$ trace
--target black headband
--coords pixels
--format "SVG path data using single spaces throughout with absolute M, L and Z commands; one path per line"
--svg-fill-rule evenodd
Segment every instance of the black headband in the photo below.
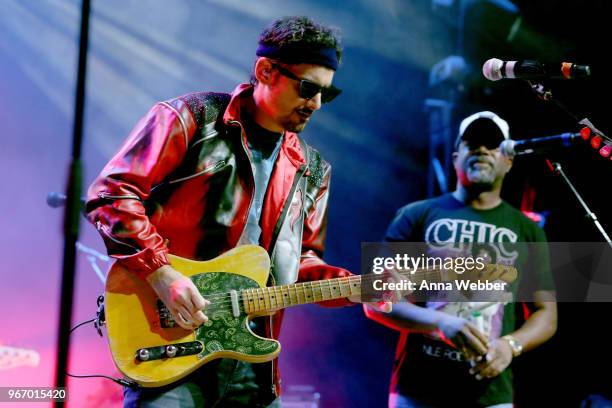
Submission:
M 267 45 L 260 42 L 256 52 L 257 56 L 275 59 L 290 64 L 294 64 L 305 63 L 324 66 L 336 71 L 338 67 L 338 61 L 336 49 L 323 47 L 315 48 L 311 45 L 288 45 L 281 47 L 273 45 Z

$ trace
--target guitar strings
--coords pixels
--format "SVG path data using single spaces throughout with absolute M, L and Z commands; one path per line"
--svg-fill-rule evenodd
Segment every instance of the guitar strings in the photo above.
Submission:
M 316 302 L 315 289 L 331 288 L 336 280 L 335 286 L 341 287 L 340 280 L 348 281 L 353 280 L 361 280 L 361 274 L 348 277 L 334 278 L 329 280 L 321 281 L 315 285 L 315 281 L 302 282 L 295 284 L 279 286 L 273 288 L 279 288 L 273 291 L 272 287 L 256 287 L 241 290 L 238 294 L 239 307 L 243 308 L 243 302 L 247 291 L 252 290 L 253 301 L 252 306 L 259 310 L 262 305 L 267 309 L 265 299 L 268 299 L 270 306 L 274 301 L 269 299 L 277 298 L 282 299 L 277 292 L 279 290 L 283 293 L 282 287 L 288 293 L 290 305 L 293 304 L 291 291 L 293 291 L 299 303 L 300 295 L 299 290 L 302 290 L 302 297 L 304 300 L 309 299 L 303 303 Z M 211 300 L 211 304 L 204 310 L 208 312 L 213 312 L 232 304 L 231 293 L 223 292 L 215 293 L 210 296 L 205 296 L 205 299 Z M 305 290 L 312 290 L 312 301 L 310 295 L 306 294 Z M 285 302 L 282 300 L 282 306 L 276 301 L 277 305 L 281 307 L 285 306 Z M 269 309 L 273 309 L 272 305 Z
M 261 310 L 261 303 L 264 303 L 264 309 L 269 309 L 265 305 L 265 298 L 271 299 L 278 296 L 277 292 L 279 289 L 282 296 L 284 287 L 289 294 L 290 305 L 294 303 L 291 297 L 291 289 L 293 289 L 299 302 L 299 294 L 298 290 L 302 290 L 305 303 L 313 302 L 317 302 L 314 290 L 319 289 L 327 288 L 333 296 L 331 286 L 336 283 L 340 288 L 340 294 L 342 295 L 340 284 L 344 281 L 358 280 L 362 283 L 367 283 L 380 278 L 382 275 L 374 274 L 367 274 L 365 275 L 354 275 L 346 277 L 336 278 L 325 280 L 301 282 L 294 284 L 270 287 L 260 287 L 244 289 L 237 293 L 239 300 L 243 300 L 247 290 L 253 290 L 253 299 L 258 302 L 253 302 L 253 306 L 260 305 L 256 308 Z M 224 306 L 232 303 L 230 292 L 217 292 L 205 297 L 206 299 L 211 301 L 211 305 L 205 310 L 211 310 L 213 306 Z M 424 269 L 420 270 L 420 274 L 424 280 L 431 275 L 439 275 L 440 269 L 435 268 L 433 269 Z M 304 292 L 307 289 L 313 292 L 312 299 Z M 411 274 L 411 270 L 403 273 L 397 272 L 401 275 Z M 277 300 L 276 302 L 278 306 L 285 307 L 285 303 L 283 300 L 281 306 Z M 321 293 L 324 298 L 326 296 Z M 270 294 L 274 295 L 270 298 Z M 267 303 L 272 303 L 272 300 Z M 260 293 L 254 291 L 261 291 Z
M 294 284 L 270 287 L 257 287 L 240 290 L 238 294 L 239 309 L 244 310 L 245 297 L 249 294 L 247 291 L 252 290 L 250 303 L 255 310 L 269 310 L 277 308 L 283 308 L 291 306 L 295 304 L 291 296 L 291 288 L 295 292 L 295 296 L 297 300 L 297 304 L 304 303 L 313 303 L 321 301 L 337 299 L 342 297 L 342 282 L 346 283 L 356 279 L 360 283 L 367 283 L 381 276 L 377 274 L 367 274 L 365 275 L 354 275 L 346 277 L 336 278 L 325 280 L 301 282 Z M 211 305 L 205 310 L 210 313 L 224 309 L 232 303 L 231 294 L 228 292 L 211 293 L 206 299 L 211 300 Z M 430 275 L 439 273 L 440 269 L 435 268 L 433 269 L 421 269 L 420 274 L 424 280 Z M 338 284 L 341 296 L 335 297 L 331 288 L 333 284 Z M 330 292 L 331 298 L 326 300 L 323 291 L 326 287 Z M 322 300 L 317 300 L 315 290 L 317 287 L 321 292 Z M 288 306 L 283 298 L 287 298 L 282 289 L 284 287 L 289 296 L 289 303 Z M 401 275 L 412 274 L 410 270 L 403 273 L 397 272 Z M 309 289 L 312 294 L 312 298 L 307 294 L 306 289 Z M 281 301 L 273 301 L 275 294 Z M 301 288 L 303 301 L 300 300 L 300 290 Z M 279 289 L 282 297 L 277 296 Z M 270 307 L 266 306 L 266 298 Z M 276 308 L 271 304 L 276 302 Z M 508 272 L 505 268 L 503 272 Z
M 323 281 L 314 281 L 302 282 L 295 284 L 284 286 L 291 297 L 291 288 L 295 291 L 299 302 L 299 294 L 297 291 L 301 289 L 304 297 L 309 299 L 307 303 L 311 301 L 309 296 L 305 294 L 304 290 L 307 289 L 313 292 L 316 288 L 321 289 L 327 288 L 333 296 L 333 294 L 329 288 L 336 283 L 340 286 L 341 280 L 353 280 L 357 279 L 367 283 L 373 279 L 381 277 L 378 275 L 369 274 L 367 275 L 354 275 L 349 277 L 335 278 Z M 261 293 L 253 293 L 253 298 L 259 303 L 265 299 L 270 297 L 271 293 L 273 295 L 271 298 L 278 294 L 278 290 L 281 289 L 281 295 L 283 295 L 282 286 L 277 286 L 275 287 L 261 287 L 242 290 L 239 296 L 244 299 L 244 292 L 250 290 L 261 290 Z M 205 298 L 212 299 L 217 305 L 227 303 L 231 303 L 231 299 L 227 300 L 222 300 L 232 296 L 228 293 L 215 293 Z M 436 274 L 441 270 L 437 269 L 430 270 L 423 270 L 422 273 L 425 277 L 434 273 Z M 293 303 L 290 296 L 289 301 Z M 314 299 L 315 302 L 319 300 Z
M 366 274 L 364 275 L 353 275 L 346 277 L 342 277 L 323 280 L 301 282 L 293 284 L 269 287 L 257 287 L 242 289 L 237 293 L 238 307 L 241 311 L 246 313 L 245 304 L 245 296 L 250 295 L 247 291 L 251 290 L 252 299 L 249 299 L 252 307 L 251 311 L 282 309 L 288 307 L 299 304 L 315 303 L 321 301 L 338 299 L 344 297 L 352 296 L 352 293 L 347 296 L 342 296 L 342 283 L 349 284 L 349 292 L 351 292 L 350 285 L 351 281 L 358 281 L 359 285 L 370 282 L 382 276 L 379 274 Z M 207 300 L 211 300 L 211 304 L 204 310 L 208 313 L 214 313 L 223 309 L 230 309 L 226 306 L 232 305 L 231 293 L 227 292 L 217 292 L 205 297 Z M 424 280 L 434 274 L 439 277 L 440 269 L 435 268 L 433 269 L 421 269 L 419 275 Z M 340 296 L 335 297 L 331 287 L 336 283 L 339 288 Z M 490 273 L 491 266 L 495 266 L 495 272 L 499 272 L 500 265 L 496 264 L 493 265 L 489 264 L 486 273 Z M 332 298 L 326 299 L 322 289 L 326 287 L 329 291 Z M 316 298 L 315 288 L 318 288 L 321 292 L 322 300 Z M 281 305 L 277 299 L 275 308 L 272 304 L 275 294 L 281 301 Z M 508 272 L 507 265 L 502 265 L 503 271 L 500 275 L 501 276 Z M 289 297 L 289 305 L 284 304 L 287 296 L 283 291 L 284 287 Z M 397 273 L 404 276 L 408 274 L 413 275 L 412 271 L 400 272 Z M 296 304 L 291 297 L 291 288 L 295 292 Z M 303 301 L 300 301 L 299 288 L 302 292 Z M 312 294 L 312 298 L 307 294 L 306 289 L 310 290 Z M 265 300 L 267 296 L 270 307 L 267 306 Z M 278 289 L 283 296 L 278 297 Z M 273 296 L 269 297 L 272 291 Z

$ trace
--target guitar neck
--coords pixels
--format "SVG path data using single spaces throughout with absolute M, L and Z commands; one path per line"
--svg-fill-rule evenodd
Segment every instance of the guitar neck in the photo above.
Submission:
M 335 278 L 326 280 L 310 281 L 292 284 L 276 286 L 242 290 L 242 301 L 244 308 L 247 313 L 265 312 L 289 307 L 299 305 L 343 298 L 351 296 L 360 295 L 361 291 L 361 282 L 362 280 L 360 275 L 354 275 L 349 277 Z
M 366 275 L 354 275 L 346 277 L 323 280 L 303 282 L 285 285 L 242 290 L 242 301 L 244 309 L 247 313 L 267 312 L 282 309 L 293 306 L 350 297 L 361 295 L 362 280 L 370 282 L 376 279 L 383 279 L 383 275 L 370 274 Z M 404 272 L 400 275 L 409 276 L 412 281 L 419 281 L 425 279 L 440 280 L 440 271 L 436 269 L 423 269 L 415 272 Z

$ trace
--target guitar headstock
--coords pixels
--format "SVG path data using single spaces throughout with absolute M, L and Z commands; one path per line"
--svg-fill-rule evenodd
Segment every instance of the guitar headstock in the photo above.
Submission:
M 13 368 L 21 366 L 29 366 L 34 367 L 38 366 L 40 359 L 39 353 L 34 350 L 23 349 L 11 347 L 0 346 L 0 370 Z

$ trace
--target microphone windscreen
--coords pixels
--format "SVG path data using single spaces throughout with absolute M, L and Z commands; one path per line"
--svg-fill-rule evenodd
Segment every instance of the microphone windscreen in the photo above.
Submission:
M 58 208 L 64 206 L 66 202 L 66 197 L 67 196 L 62 193 L 56 192 L 49 192 L 46 199 L 47 205 L 53 208 Z
M 503 61 L 499 59 L 495 58 L 491 58 L 485 62 L 482 68 L 482 71 L 485 78 L 492 81 L 497 81 L 503 78 L 501 71 L 503 65 Z
M 515 141 L 511 140 L 507 139 L 509 140 L 504 140 L 499 146 L 501 154 L 507 157 L 513 157 L 517 154 L 514 148 L 515 144 Z

